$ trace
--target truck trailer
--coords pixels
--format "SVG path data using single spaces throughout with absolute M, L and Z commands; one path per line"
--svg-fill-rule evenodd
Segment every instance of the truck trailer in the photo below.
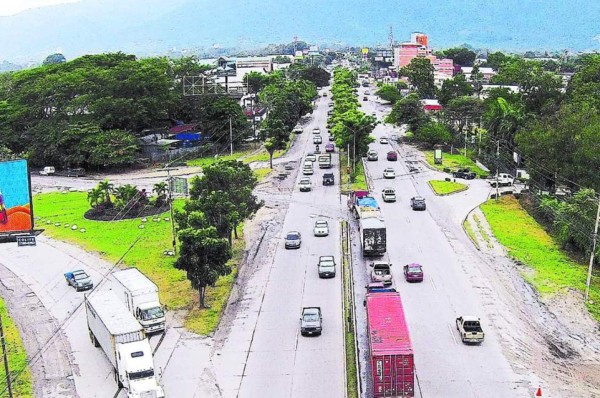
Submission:
M 158 384 L 155 375 L 152 351 L 148 340 L 140 323 L 132 316 L 124 305 L 111 290 L 97 292 L 85 298 L 86 313 L 89 335 L 93 345 L 102 349 L 113 367 L 115 380 L 119 388 L 126 389 L 128 398 L 162 398 L 166 395 Z
M 400 296 L 398 292 L 368 292 L 366 297 L 367 322 L 369 341 L 369 351 L 374 397 L 394 397 L 401 398 L 414 397 L 414 382 L 415 378 L 413 350 Z
M 359 229 L 362 248 L 363 256 L 381 256 L 385 254 L 386 250 L 386 229 L 385 224 L 382 219 L 374 217 L 370 217 L 368 218 L 363 218 L 359 219 Z
M 144 328 L 147 334 L 160 332 L 164 332 L 165 326 L 165 314 L 158 295 L 158 287 L 149 279 L 136 268 L 131 268 L 112 273 L 112 289 L 120 300 L 121 299 L 131 313 L 141 324 Z

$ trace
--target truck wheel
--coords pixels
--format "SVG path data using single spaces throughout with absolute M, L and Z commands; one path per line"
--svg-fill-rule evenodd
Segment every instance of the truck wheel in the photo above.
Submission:
M 100 345 L 99 343 L 92 332 L 90 331 L 89 330 L 90 339 L 94 347 L 100 347 Z
M 115 381 L 118 387 L 119 388 L 123 388 L 123 385 L 119 378 L 118 373 L 116 369 L 114 369 L 114 375 Z

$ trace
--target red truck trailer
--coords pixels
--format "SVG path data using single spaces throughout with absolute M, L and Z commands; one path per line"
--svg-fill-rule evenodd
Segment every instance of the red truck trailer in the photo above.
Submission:
M 414 360 L 411 342 L 400 296 L 398 292 L 373 292 L 367 294 L 366 302 L 370 357 L 374 397 L 414 397 Z

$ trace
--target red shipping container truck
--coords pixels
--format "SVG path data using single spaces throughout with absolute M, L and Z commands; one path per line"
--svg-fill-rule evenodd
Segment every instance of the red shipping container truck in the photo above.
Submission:
M 411 342 L 400 296 L 398 292 L 374 292 L 367 294 L 366 301 L 368 331 L 369 337 L 369 345 L 374 397 L 414 397 L 414 360 Z

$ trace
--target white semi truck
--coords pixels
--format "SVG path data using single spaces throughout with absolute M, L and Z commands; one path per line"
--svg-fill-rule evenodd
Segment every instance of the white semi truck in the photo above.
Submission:
M 121 299 L 128 309 L 141 324 L 144 328 L 146 333 L 152 333 L 163 332 L 165 328 L 165 314 L 159 299 L 157 286 L 136 268 L 125 269 L 112 274 L 113 279 L 112 288 L 119 299 Z
M 111 290 L 97 292 L 85 298 L 87 321 L 90 338 L 95 347 L 101 347 L 114 368 L 114 376 L 119 388 L 126 389 L 128 398 L 164 398 L 163 389 L 158 385 L 155 375 L 153 359 L 151 348 L 142 326 L 129 312 L 123 304 Z

